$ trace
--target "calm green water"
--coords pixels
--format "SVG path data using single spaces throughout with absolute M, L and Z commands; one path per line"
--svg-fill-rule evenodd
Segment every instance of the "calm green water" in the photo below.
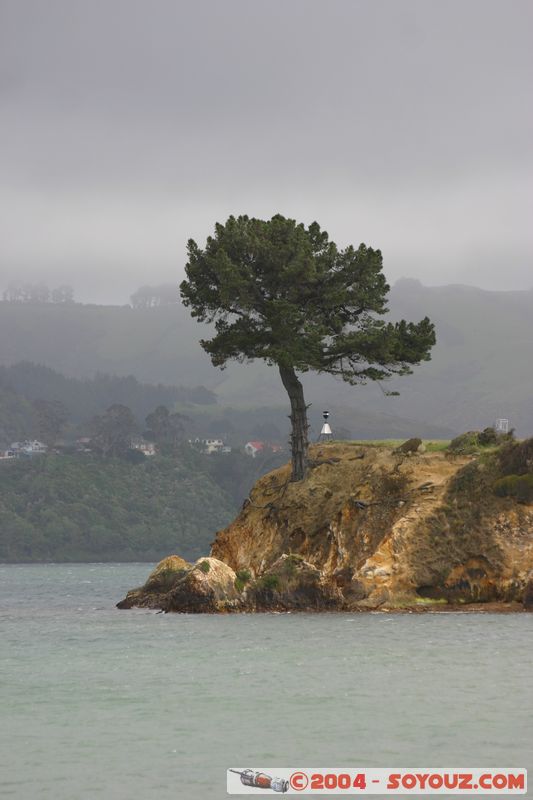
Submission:
M 161 800 L 225 798 L 225 769 L 234 764 L 296 766 L 466 766 L 533 767 L 533 699 L 532 656 L 533 615 L 284 615 L 190 616 L 114 610 L 114 603 L 148 576 L 149 564 L 119 565 L 0 566 L 0 796 L 19 800 L 96 798 Z

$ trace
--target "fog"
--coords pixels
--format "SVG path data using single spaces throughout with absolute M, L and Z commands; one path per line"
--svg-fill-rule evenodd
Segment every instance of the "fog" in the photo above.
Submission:
M 427 284 L 467 283 L 490 289 L 530 288 L 533 229 L 529 222 L 532 196 L 531 3 L 518 0 L 451 2 L 359 0 L 213 0 L 141 2 L 137 0 L 0 0 L 0 40 L 1 146 L 0 289 L 13 279 L 73 284 L 78 299 L 122 303 L 139 284 L 178 281 L 182 276 L 187 238 L 205 239 L 214 224 L 232 213 L 268 217 L 278 212 L 305 222 L 317 219 L 340 245 L 364 241 L 383 250 L 387 278 L 415 277 Z

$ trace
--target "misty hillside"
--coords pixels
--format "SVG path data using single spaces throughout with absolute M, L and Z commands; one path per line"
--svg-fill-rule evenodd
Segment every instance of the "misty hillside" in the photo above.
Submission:
M 305 375 L 303 379 L 308 400 L 317 411 L 322 404 L 423 422 L 443 430 L 460 431 L 490 424 L 498 417 L 508 417 L 520 436 L 533 433 L 533 373 L 529 366 L 533 332 L 533 291 L 491 292 L 465 286 L 426 287 L 415 280 L 400 280 L 390 292 L 391 315 L 416 320 L 427 315 L 436 323 L 438 342 L 431 362 L 416 369 L 414 375 L 389 382 L 384 389 L 400 389 L 401 397 L 388 397 L 375 385 L 352 388 L 327 376 Z M 0 303 L 0 363 L 9 364 L 25 360 L 48 365 L 72 377 L 92 377 L 97 371 L 126 376 L 131 374 L 141 381 L 191 387 L 201 385 L 215 391 L 221 404 L 237 406 L 285 406 L 286 401 L 276 370 L 260 364 L 234 365 L 223 371 L 213 368 L 197 342 L 207 329 L 190 318 L 188 311 L 179 304 L 143 309 L 113 306 Z

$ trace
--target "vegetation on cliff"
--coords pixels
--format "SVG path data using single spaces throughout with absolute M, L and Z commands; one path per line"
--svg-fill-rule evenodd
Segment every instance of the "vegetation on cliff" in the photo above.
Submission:
M 335 443 L 311 448 L 311 468 L 305 481 L 291 482 L 289 464 L 260 478 L 236 520 L 218 533 L 210 554 L 210 563 L 222 564 L 233 571 L 233 588 L 226 604 L 215 572 L 207 574 L 198 603 L 198 610 L 206 610 L 204 598 L 207 585 L 214 592 L 209 610 L 349 610 L 411 608 L 495 602 L 517 609 L 533 583 L 533 506 L 521 498 L 499 497 L 498 485 L 506 473 L 528 479 L 533 473 L 533 440 L 488 448 L 477 457 L 447 451 L 405 452 L 398 448 Z M 162 593 L 147 592 L 146 586 L 128 595 L 126 606 L 140 604 L 172 610 L 196 610 L 196 585 L 180 576 L 166 584 Z

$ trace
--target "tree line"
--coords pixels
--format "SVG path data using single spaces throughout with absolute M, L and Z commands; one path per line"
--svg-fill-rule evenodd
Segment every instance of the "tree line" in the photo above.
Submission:
M 3 298 L 4 302 L 15 303 L 39 303 L 68 304 L 74 303 L 74 290 L 72 286 L 68 285 L 61 285 L 55 288 L 51 289 L 44 283 L 12 283 L 3 291 Z
M 161 284 L 163 285 L 152 286 L 146 285 L 141 287 L 131 295 L 130 300 L 132 307 L 136 309 L 143 309 L 179 303 L 180 299 L 179 287 L 174 284 Z
M 79 379 L 66 376 L 49 367 L 24 361 L 8 366 L 0 366 L 0 388 L 12 390 L 30 402 L 38 400 L 55 401 L 62 403 L 67 411 L 68 419 L 76 424 L 82 423 L 114 404 L 124 404 L 129 406 L 136 417 L 143 418 L 156 407 L 160 405 L 171 407 L 178 403 L 200 405 L 216 405 L 216 395 L 204 387 L 186 387 L 144 383 L 131 376 L 116 376 L 98 372 L 92 379 Z

